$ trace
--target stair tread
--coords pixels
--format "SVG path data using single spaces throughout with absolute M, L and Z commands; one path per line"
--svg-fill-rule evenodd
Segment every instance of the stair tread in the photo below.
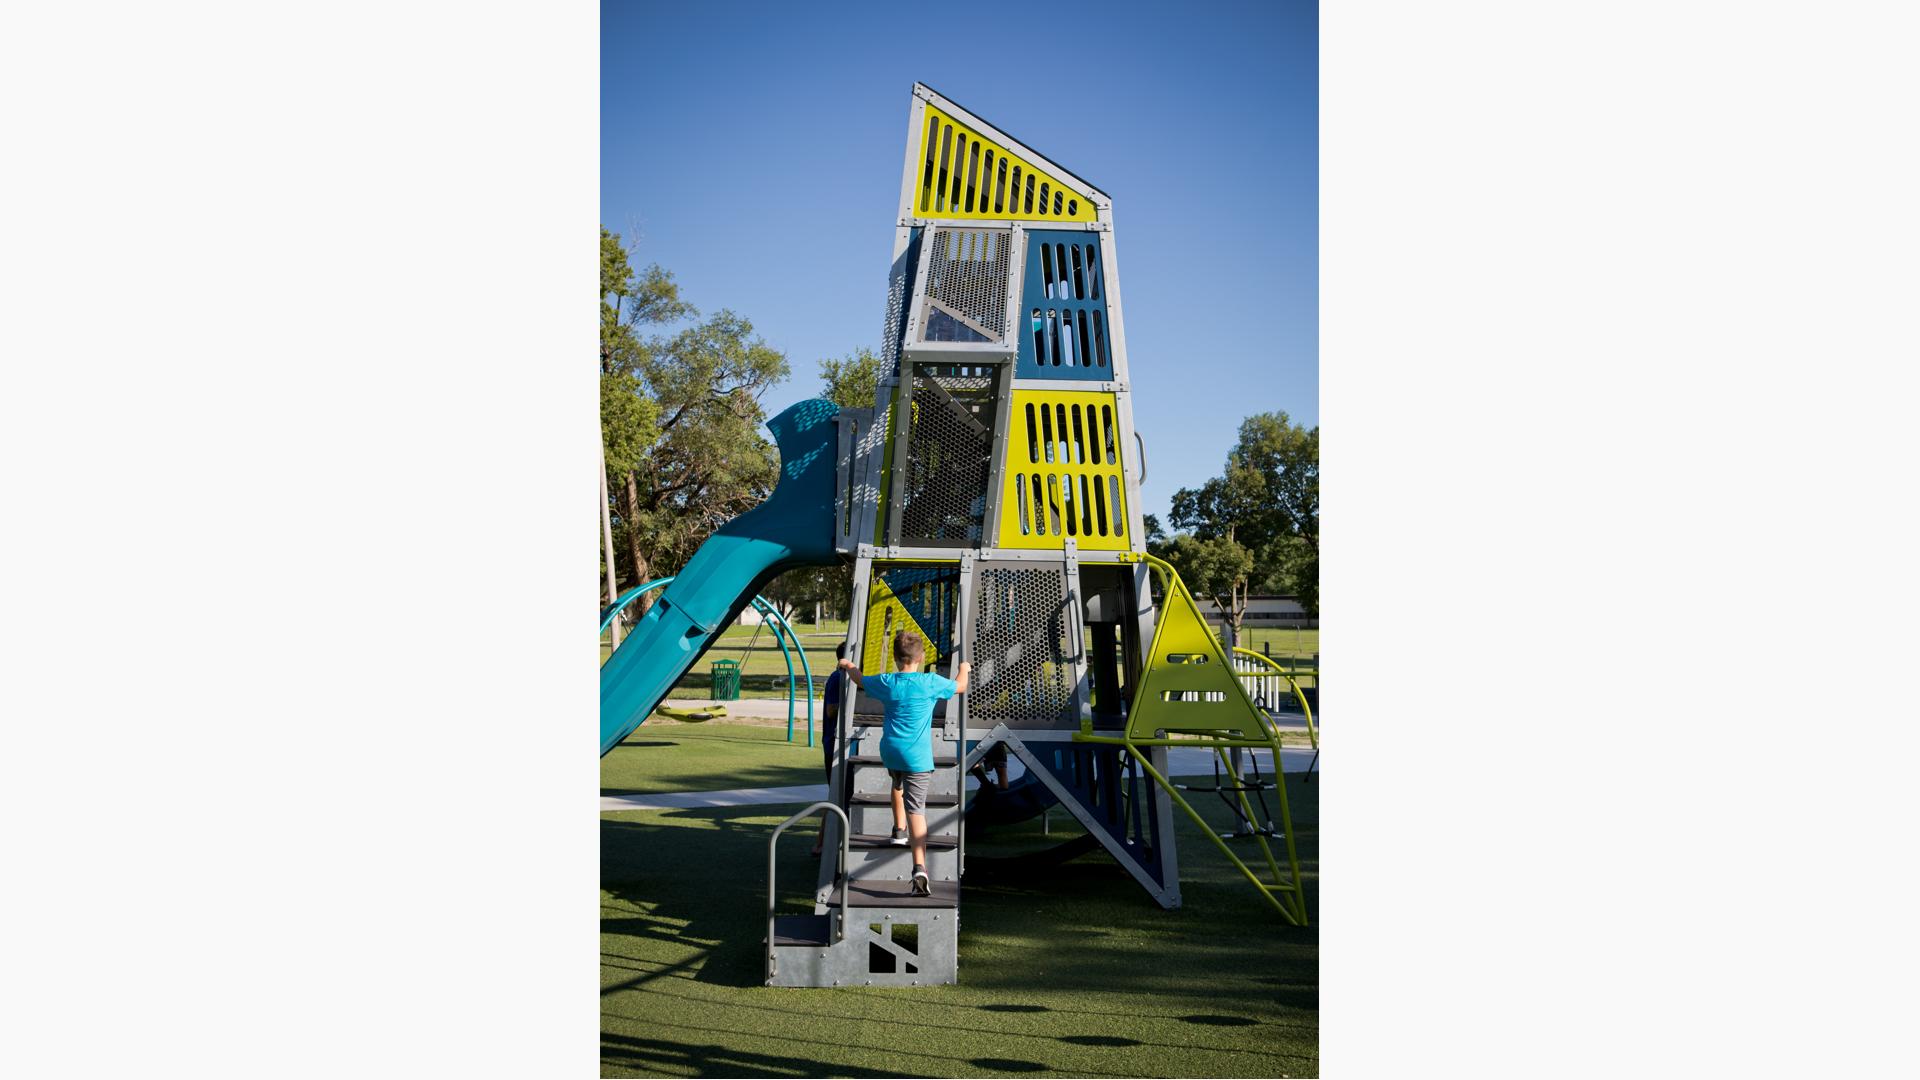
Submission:
M 959 899 L 959 883 L 954 881 L 931 881 L 931 896 L 914 896 L 911 892 L 911 883 L 907 881 L 856 880 L 851 883 L 848 895 L 848 906 L 852 908 L 875 907 L 958 908 Z M 843 888 L 837 884 L 828 899 L 829 905 L 838 905 Z
M 832 922 L 831 915 L 797 915 L 777 916 L 774 922 L 774 946 L 779 947 L 823 947 L 830 944 L 832 935 Z
M 856 834 L 850 836 L 851 846 L 855 848 L 884 848 L 894 846 L 889 843 L 890 836 L 885 834 Z M 930 834 L 925 837 L 926 846 L 931 849 L 949 849 L 957 847 L 958 843 L 957 835 Z M 898 849 L 904 851 L 910 849 L 903 846 Z
M 852 796 L 850 802 L 855 805 L 891 805 L 891 793 L 857 793 Z M 958 797 L 953 794 L 940 794 L 930 792 L 926 798 L 926 806 L 952 806 L 958 804 Z
M 878 754 L 856 754 L 849 757 L 849 762 L 858 765 L 879 765 L 884 764 L 882 757 Z M 934 754 L 934 767 L 951 767 L 957 765 L 957 759 L 955 755 L 947 754 Z

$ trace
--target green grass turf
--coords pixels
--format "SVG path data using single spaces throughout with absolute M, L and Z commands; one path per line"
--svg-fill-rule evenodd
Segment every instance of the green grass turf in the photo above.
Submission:
M 822 749 L 808 746 L 798 724 L 794 743 L 786 743 L 784 727 L 751 726 L 714 721 L 698 725 L 649 723 L 643 725 L 601 760 L 601 794 L 611 795 L 789 786 L 823 782 Z
M 1184 907 L 1163 912 L 1103 851 L 1084 856 L 1031 880 L 994 880 L 983 857 L 1044 847 L 1073 835 L 1060 812 L 1052 815 L 1053 836 L 1043 836 L 1039 819 L 969 841 L 970 872 L 963 895 L 959 985 L 913 989 L 762 987 L 766 838 L 797 805 L 602 814 L 602 1075 L 847 1076 L 1047 1075 L 1112 1076 L 1311 1076 L 1317 1073 L 1317 931 L 1286 926 L 1183 814 L 1178 823 Z M 652 791 L 809 782 L 818 772 L 799 758 L 812 752 L 746 729 L 715 728 L 665 734 L 644 728 L 603 763 L 603 788 L 632 784 Z M 1296 775 L 1288 785 L 1310 910 L 1317 913 L 1317 780 L 1303 784 Z M 784 911 L 804 911 L 817 864 L 806 856 L 811 826 L 790 831 L 779 858 Z M 1230 820 L 1212 797 L 1195 797 L 1196 808 L 1223 828 Z

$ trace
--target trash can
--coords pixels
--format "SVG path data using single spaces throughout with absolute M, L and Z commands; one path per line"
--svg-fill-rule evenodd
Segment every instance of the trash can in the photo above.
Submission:
M 740 662 L 731 658 L 713 661 L 711 671 L 712 695 L 714 700 L 738 700 L 740 696 Z

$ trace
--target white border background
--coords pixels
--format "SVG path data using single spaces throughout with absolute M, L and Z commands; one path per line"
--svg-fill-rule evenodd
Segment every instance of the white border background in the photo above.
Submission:
M 1335 719 L 1324 783 L 1323 1033 L 1327 1076 L 1910 1073 L 1914 720 L 1916 296 L 1915 20 L 1908 5 L 1328 3 L 1323 12 L 1323 354 L 1327 513 L 1326 656 Z M 11 9 L 0 32 L 8 150 L 0 450 L 6 464 L 4 841 L 6 1072 L 65 1076 L 129 1066 L 210 1076 L 352 1072 L 580 1076 L 597 1074 L 595 760 L 582 749 L 597 690 L 578 629 L 594 542 L 591 251 L 597 160 L 596 8 L 365 2 L 294 10 L 202 3 Z

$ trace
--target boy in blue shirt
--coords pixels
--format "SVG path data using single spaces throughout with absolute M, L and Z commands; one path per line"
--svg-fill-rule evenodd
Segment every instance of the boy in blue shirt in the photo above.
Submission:
M 930 724 L 935 703 L 968 690 L 970 664 L 958 663 L 955 680 L 920 670 L 925 661 L 925 641 L 916 633 L 904 631 L 895 637 L 892 651 L 898 671 L 865 677 L 849 659 L 840 659 L 839 664 L 859 689 L 884 705 L 884 726 L 879 752 L 892 780 L 893 838 L 897 845 L 909 831 L 913 862 L 912 892 L 922 896 L 930 894 L 930 880 L 925 868 L 925 801 L 933 770 Z

